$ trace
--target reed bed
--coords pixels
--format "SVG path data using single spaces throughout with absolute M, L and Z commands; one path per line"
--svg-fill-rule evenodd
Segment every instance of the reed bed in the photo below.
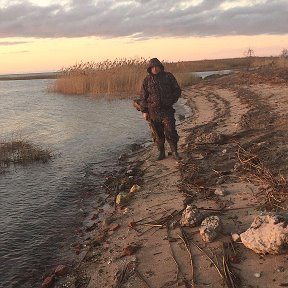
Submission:
M 60 70 L 60 74 L 54 84 L 50 89 L 50 91 L 66 94 L 87 95 L 87 94 L 102 97 L 131 98 L 139 94 L 142 82 L 147 74 L 146 69 L 148 64 L 148 60 L 144 58 L 138 58 L 128 59 L 124 58 L 122 59 L 117 59 L 113 61 L 107 60 L 100 62 L 82 62 Z M 167 71 L 173 72 L 180 85 L 182 87 L 196 83 L 198 78 L 186 72 L 182 63 L 164 63 Z
M 59 72 L 59 75 L 49 91 L 66 94 L 85 95 L 93 95 L 99 97 L 107 97 L 111 99 L 131 98 L 139 94 L 142 82 L 144 78 L 147 74 L 146 70 L 148 63 L 148 59 L 142 58 L 120 58 L 113 61 L 107 60 L 100 62 L 82 62 L 66 68 L 62 68 Z M 200 81 L 197 77 L 191 74 L 191 72 L 202 71 L 235 70 L 248 69 L 262 67 L 287 67 L 287 59 L 282 57 L 256 57 L 251 57 L 194 61 L 186 61 L 172 62 L 162 61 L 165 67 L 165 70 L 173 73 L 182 88 L 196 83 Z
M 0 142 L 0 167 L 8 167 L 12 164 L 25 164 L 35 162 L 41 162 L 46 163 L 52 156 L 51 151 L 43 149 L 35 145 L 23 140 L 12 140 L 8 141 Z

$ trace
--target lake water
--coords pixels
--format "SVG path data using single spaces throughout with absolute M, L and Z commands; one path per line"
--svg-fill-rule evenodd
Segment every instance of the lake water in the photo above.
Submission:
M 25 81 L 0 81 L 0 140 L 19 139 L 24 139 L 51 150 L 55 156 L 49 163 L 35 163 L 24 166 L 17 166 L 0 176 L 0 280 L 0 287 L 38 287 L 42 275 L 57 264 L 68 262 L 72 255 L 69 246 L 75 239 L 76 231 L 84 220 L 83 211 L 88 210 L 87 203 L 83 199 L 89 198 L 92 204 L 103 191 L 100 187 L 103 176 L 117 168 L 117 160 L 120 154 L 128 150 L 132 143 L 142 143 L 151 139 L 147 126 L 140 113 L 133 108 L 130 100 L 113 101 L 109 102 L 86 96 L 67 96 L 48 92 L 47 88 L 54 80 L 29 80 Z M 190 112 L 180 102 L 175 109 L 182 115 Z

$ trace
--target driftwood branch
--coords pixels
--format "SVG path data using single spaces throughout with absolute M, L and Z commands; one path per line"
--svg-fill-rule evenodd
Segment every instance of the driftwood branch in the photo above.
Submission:
M 183 242 L 188 252 L 190 260 L 191 270 L 191 284 L 192 288 L 196 287 L 195 286 L 194 279 L 194 272 L 193 259 L 192 255 L 191 248 L 188 241 L 185 233 L 183 229 L 181 229 L 181 234 L 182 232 L 183 237 L 180 235 L 178 235 L 179 237 Z

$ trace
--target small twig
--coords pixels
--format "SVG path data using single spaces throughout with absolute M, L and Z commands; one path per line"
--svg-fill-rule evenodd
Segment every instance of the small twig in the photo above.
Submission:
M 139 278 L 145 285 L 146 287 L 150 288 L 152 287 L 148 284 L 147 280 L 144 279 L 144 278 L 136 268 L 135 271 L 136 274 Z
M 221 277 L 223 280 L 224 278 L 223 274 L 220 270 L 218 266 L 215 262 L 202 248 L 198 246 L 195 242 L 191 241 L 192 244 L 197 247 L 200 251 L 206 255 L 206 256 L 214 266 Z
M 128 264 L 126 264 L 124 268 L 121 271 L 119 276 L 116 281 L 117 281 L 116 286 L 115 284 L 115 288 L 120 288 L 123 283 L 125 279 L 126 274 L 125 276 L 128 266 Z
M 276 204 L 273 204 L 274 206 L 281 209 L 286 211 L 288 209 L 286 208 L 285 208 Z
M 236 251 L 234 247 L 234 245 L 232 241 L 228 242 L 229 244 L 230 245 L 231 245 L 233 251 L 235 256 L 237 255 Z
M 161 175 L 157 177 L 150 177 L 148 178 L 153 178 L 151 179 L 156 180 L 170 175 L 178 172 L 178 170 L 174 170 L 176 171 L 172 171 L 168 173 Z
M 140 171 L 144 172 L 148 169 L 153 166 L 157 166 L 155 164 L 151 164 L 149 165 Z
M 191 283 L 192 288 L 195 287 L 194 278 L 194 273 L 193 260 L 192 256 L 191 249 L 187 240 L 185 233 L 182 229 L 180 229 L 182 233 L 183 237 L 182 237 L 178 234 L 179 237 L 183 242 L 188 252 L 190 258 L 191 272 L 192 276 Z
M 229 280 L 228 280 L 229 278 L 228 273 L 226 269 L 225 261 L 225 257 L 223 255 L 222 258 L 222 264 L 225 278 L 224 276 L 224 278 L 226 283 L 229 288 L 230 284 L 229 286 Z
M 166 227 L 164 225 L 158 224 L 148 223 L 145 223 L 141 224 L 137 224 L 140 225 L 152 227 Z
M 198 210 L 202 210 L 206 211 L 217 212 L 225 213 L 227 211 L 239 210 L 246 209 L 255 208 L 255 206 L 247 206 L 245 207 L 228 208 L 220 209 L 202 208 L 198 208 Z
M 176 281 L 178 281 L 179 276 L 179 272 L 180 272 L 184 280 L 186 280 L 186 279 L 183 272 L 182 271 L 181 269 L 180 271 L 180 267 L 175 257 L 174 252 L 172 248 L 171 243 L 172 242 L 168 241 L 169 243 L 170 251 L 175 264 L 177 269 L 176 277 Z M 167 227 L 167 235 L 169 238 L 169 230 Z
M 235 275 L 231 272 L 228 264 L 227 255 L 225 248 L 225 244 L 223 242 L 223 268 L 226 275 L 228 275 L 227 279 L 230 286 L 231 284 L 232 288 L 236 288 L 234 281 L 232 277 L 233 275 L 235 279 Z
M 138 223 L 149 218 L 151 218 L 157 215 L 162 214 L 163 213 L 163 216 L 159 219 L 161 219 L 167 212 L 168 211 L 172 210 L 172 208 L 170 209 L 165 211 L 164 213 L 162 212 L 164 211 L 157 212 L 159 213 L 155 213 L 151 215 L 150 215 L 139 220 L 135 221 L 135 223 Z

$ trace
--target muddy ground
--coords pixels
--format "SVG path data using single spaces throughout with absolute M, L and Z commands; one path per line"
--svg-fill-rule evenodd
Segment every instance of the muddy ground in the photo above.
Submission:
M 155 161 L 157 154 L 155 147 L 142 148 L 122 160 L 125 167 L 116 178 L 107 179 L 106 184 L 109 209 L 95 210 L 94 221 L 85 231 L 86 239 L 78 248 L 78 253 L 81 257 L 78 267 L 64 278 L 57 282 L 56 287 L 140 287 L 262 287 L 288 287 L 288 254 L 276 255 L 259 255 L 248 249 L 240 242 L 231 242 L 231 234 L 244 232 L 250 225 L 256 215 L 266 211 L 276 211 L 287 212 L 288 146 L 288 70 L 264 70 L 244 72 L 217 78 L 211 78 L 184 90 L 183 95 L 192 109 L 192 116 L 184 120 L 178 127 L 180 138 L 180 152 L 184 159 L 177 163 L 170 155 L 164 161 Z M 179 228 L 179 219 L 184 208 L 189 202 L 210 215 L 219 215 L 223 223 L 223 233 L 212 243 L 204 243 L 199 234 L 199 228 Z M 141 186 L 139 191 L 130 194 L 131 196 L 124 205 L 115 205 L 115 193 L 128 192 L 133 183 Z M 226 189 L 228 195 L 220 196 L 213 194 L 216 188 Z

